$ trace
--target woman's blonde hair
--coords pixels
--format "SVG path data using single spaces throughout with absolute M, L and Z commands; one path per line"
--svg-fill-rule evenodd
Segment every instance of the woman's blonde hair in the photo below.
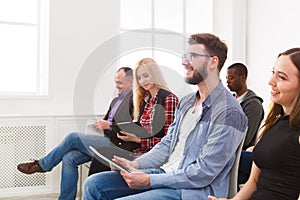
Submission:
M 138 83 L 137 76 L 137 70 L 141 67 L 143 66 L 151 78 L 153 82 L 153 83 L 157 88 L 164 89 L 168 91 L 170 91 L 164 78 L 161 71 L 159 66 L 154 59 L 150 58 L 143 58 L 137 62 L 136 66 L 134 70 L 134 119 L 137 120 L 139 116 L 140 106 L 141 106 L 144 99 L 148 92 Z

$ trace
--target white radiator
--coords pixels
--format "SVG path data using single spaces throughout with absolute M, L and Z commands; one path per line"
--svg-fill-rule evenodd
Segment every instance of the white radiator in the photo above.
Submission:
M 47 137 L 49 137 L 49 132 L 51 128 L 51 119 L 47 120 L 39 118 L 22 118 L 6 119 L 0 118 L 0 190 L 0 197 L 8 194 L 9 193 L 18 194 L 31 193 L 35 191 L 40 191 L 49 188 L 49 180 L 46 173 L 39 173 L 31 175 L 22 174 L 17 169 L 17 164 L 30 161 L 30 159 L 38 159 L 45 155 L 47 150 Z
M 95 117 L 91 115 L 76 117 L 76 121 L 74 121 L 74 116 L 59 116 L 23 117 L 16 116 L 8 117 L 0 117 L 0 200 L 3 198 L 7 199 L 11 197 L 41 194 L 55 194 L 59 193 L 60 177 L 61 166 L 59 165 L 54 168 L 51 172 L 45 173 L 38 173 L 30 175 L 23 174 L 17 170 L 17 165 L 23 162 L 27 162 L 31 159 L 40 159 L 45 155 L 63 139 L 68 132 L 79 131 L 84 131 L 87 120 Z

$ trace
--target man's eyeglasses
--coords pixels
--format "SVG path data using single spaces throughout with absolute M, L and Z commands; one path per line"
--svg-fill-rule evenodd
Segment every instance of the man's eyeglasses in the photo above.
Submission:
M 186 60 L 190 62 L 191 62 L 193 58 L 201 56 L 206 57 L 214 57 L 208 54 L 199 54 L 192 52 L 189 53 L 183 54 L 182 59 L 182 60 Z

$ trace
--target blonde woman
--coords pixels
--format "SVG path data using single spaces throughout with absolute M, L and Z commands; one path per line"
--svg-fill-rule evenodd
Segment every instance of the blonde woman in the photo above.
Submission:
M 135 142 L 141 145 L 134 151 L 139 154 L 149 151 L 151 148 L 161 140 L 161 138 L 167 134 L 168 128 L 173 121 L 175 109 L 178 104 L 178 100 L 177 96 L 172 93 L 168 87 L 165 81 L 159 66 L 154 59 L 150 58 L 144 58 L 137 62 L 134 72 L 134 80 L 135 84 L 134 95 L 134 116 L 135 120 L 149 132 L 149 138 L 140 138 L 134 135 L 134 133 L 129 133 L 121 130 L 121 135 L 118 136 L 121 140 L 129 142 Z M 163 106 L 163 110 L 161 109 Z M 160 112 L 163 111 L 164 113 Z
M 178 104 L 178 97 L 170 91 L 166 83 L 159 66 L 153 58 L 144 58 L 138 61 L 134 70 L 134 78 L 135 86 L 133 91 L 134 99 L 134 118 L 137 124 L 145 128 L 148 132 L 148 136 L 142 138 L 137 136 L 136 133 L 132 133 L 122 130 L 117 135 L 120 144 L 127 143 L 134 147 L 133 151 L 135 156 L 136 157 L 152 149 L 167 133 L 168 129 L 174 118 L 175 110 Z M 102 164 L 98 160 L 94 158 L 90 166 L 89 175 L 99 172 L 109 170 L 110 168 Z

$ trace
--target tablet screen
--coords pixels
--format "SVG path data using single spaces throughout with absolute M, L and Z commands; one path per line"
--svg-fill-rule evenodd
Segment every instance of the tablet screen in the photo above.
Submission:
M 109 159 L 97 151 L 94 147 L 90 146 L 89 147 L 97 157 L 96 158 L 98 157 L 102 159 L 112 165 L 118 169 L 122 171 L 124 171 L 128 173 L 129 173 L 131 172 L 120 165 Z

